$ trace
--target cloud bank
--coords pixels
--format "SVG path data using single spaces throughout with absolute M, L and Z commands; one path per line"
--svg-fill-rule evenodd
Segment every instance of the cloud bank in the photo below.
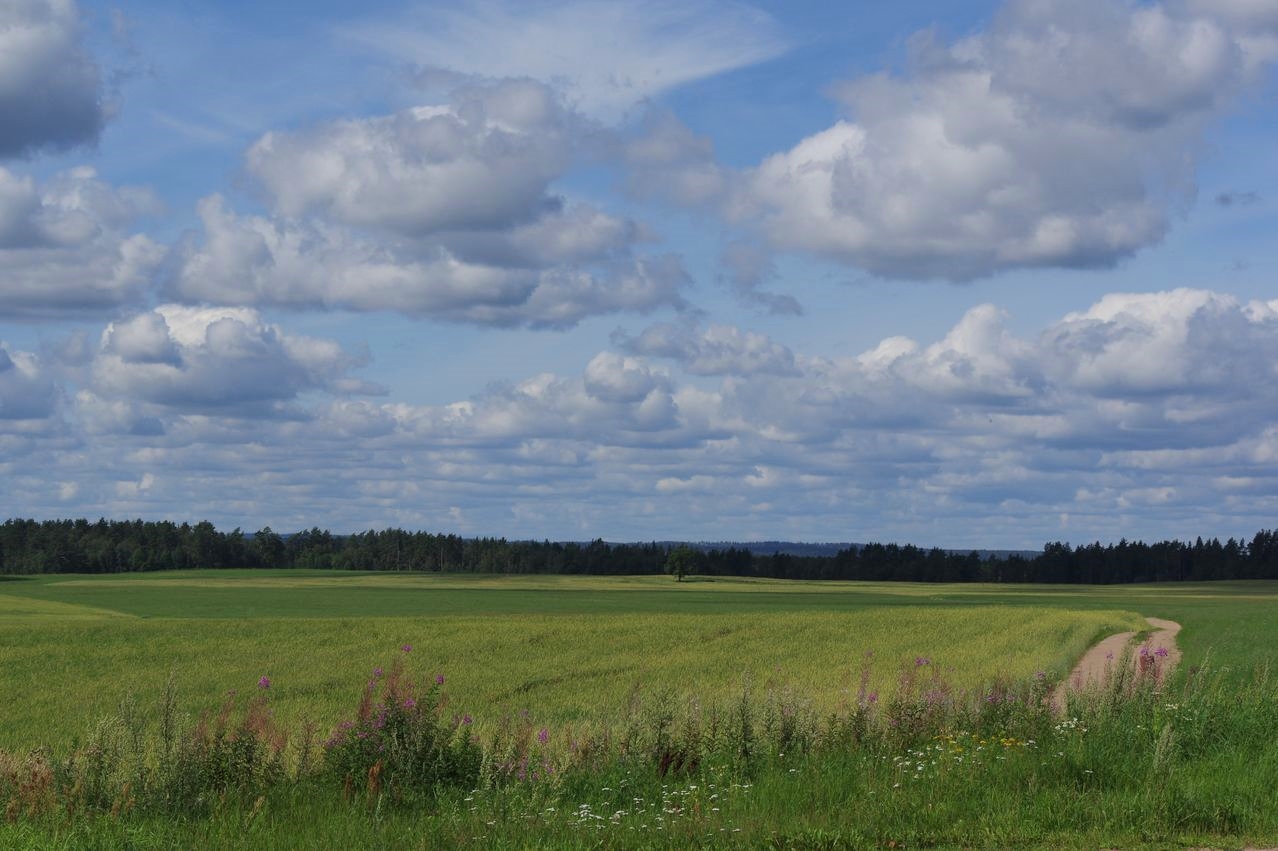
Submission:
M 928 529 L 968 529 L 954 547 L 992 540 L 1027 546 L 1083 528 L 1090 534 L 1188 535 L 1181 525 L 1214 513 L 1246 532 L 1278 508 L 1278 430 L 1272 425 L 1278 357 L 1278 302 L 1245 302 L 1203 289 L 1108 295 L 1086 310 L 1062 316 L 1031 338 L 1013 335 L 994 306 L 972 308 L 935 342 L 892 336 L 852 358 L 798 353 L 766 336 L 727 326 L 666 323 L 615 336 L 617 351 L 602 351 L 573 374 L 534 374 L 446 405 L 426 406 L 364 398 L 380 389 L 357 377 L 367 360 L 330 342 L 291 335 L 247 309 L 165 307 L 109 324 L 78 373 L 8 347 L 0 378 L 2 464 L 35 480 L 40 465 L 71 469 L 82 485 L 70 503 L 57 496 L 47 475 L 37 504 L 68 510 L 101 499 L 104 513 L 159 512 L 165 500 L 191 500 L 197 487 L 207 492 L 199 504 L 249 512 L 283 528 L 314 523 L 345 529 L 390 522 L 454 528 L 462 505 L 463 530 L 570 537 L 578 528 L 617 538 L 727 534 L 765 522 L 770 533 L 812 537 L 814 529 L 846 529 L 845 538 L 928 537 Z

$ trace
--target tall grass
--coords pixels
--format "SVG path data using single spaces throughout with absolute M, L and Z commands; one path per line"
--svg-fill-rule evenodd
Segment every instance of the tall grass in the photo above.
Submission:
M 440 675 L 415 672 L 405 651 L 353 690 L 347 718 L 329 730 L 304 725 L 287 735 L 271 714 L 272 682 L 265 677 L 185 726 L 174 714 L 175 697 L 168 689 L 148 711 L 128 702 L 71 749 L 0 754 L 0 845 L 7 847 L 169 847 L 316 847 L 390 845 L 398 847 L 840 847 L 1121 845 L 1125 847 L 1264 842 L 1278 838 L 1278 753 L 1278 684 L 1262 668 L 1242 687 L 1206 669 L 1192 669 L 1165 683 L 1156 660 L 1143 669 L 1120 664 L 1106 686 L 1066 697 L 1064 713 L 1054 709 L 1052 676 L 989 682 L 979 688 L 956 688 L 932 658 L 903 663 L 891 688 L 877 692 L 867 672 L 839 706 L 824 710 L 795 690 L 747 683 L 731 698 L 701 699 L 668 689 L 636 690 L 626 699 L 622 722 L 605 725 L 546 724 L 530 713 L 501 717 L 480 731 L 468 711 L 450 702 Z

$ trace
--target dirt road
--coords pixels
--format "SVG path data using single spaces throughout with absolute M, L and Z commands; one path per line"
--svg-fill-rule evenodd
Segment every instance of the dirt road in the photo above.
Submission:
M 1055 702 L 1058 709 L 1064 709 L 1065 692 L 1075 692 L 1104 684 L 1122 658 L 1124 651 L 1136 636 L 1136 632 L 1125 632 L 1109 636 L 1089 649 L 1057 692 Z M 1177 623 L 1160 618 L 1145 618 L 1154 631 L 1137 647 L 1132 648 L 1131 664 L 1142 669 L 1153 668 L 1161 678 L 1178 666 L 1182 655 L 1174 639 L 1182 627 Z

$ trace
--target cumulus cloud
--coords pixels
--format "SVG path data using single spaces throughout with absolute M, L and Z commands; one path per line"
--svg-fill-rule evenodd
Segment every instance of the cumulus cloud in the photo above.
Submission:
M 449 106 L 421 108 L 391 116 L 332 123 L 292 134 L 269 134 L 249 149 L 248 171 L 259 180 L 275 211 L 273 216 L 238 216 L 216 195 L 199 203 L 204 236 L 188 235 L 178 247 L 166 287 L 172 298 L 188 301 L 395 312 L 482 325 L 566 328 L 591 315 L 684 306 L 679 292 L 689 281 L 677 257 L 637 253 L 636 246 L 650 239 L 645 229 L 586 203 L 572 202 L 552 191 L 552 183 L 570 167 L 587 126 L 544 85 L 528 81 L 505 81 L 463 89 Z
M 101 101 L 101 76 L 97 65 L 82 45 L 79 9 L 73 0 L 9 0 L 0 7 L 0 159 L 26 156 L 44 149 L 62 149 L 95 142 L 108 117 Z
M 1273 424 L 1278 348 L 1278 300 L 1247 302 L 1206 290 L 1174 290 L 1147 294 L 1112 294 L 1027 336 L 1012 334 L 1000 309 L 979 304 L 934 341 L 891 336 L 852 358 L 797 354 L 766 337 L 735 328 L 655 327 L 589 359 L 578 374 L 535 374 L 449 404 L 425 405 L 353 397 L 345 389 L 354 361 L 334 345 L 291 336 L 247 310 L 166 307 L 112 324 L 102 336 L 67 415 L 82 428 L 72 440 L 52 429 L 23 432 L 25 420 L 0 420 L 0 461 L 31 506 L 101 505 L 102 511 L 147 512 L 176 504 L 234 526 L 247 516 L 283 529 L 320 524 L 346 530 L 389 523 L 451 529 L 493 534 L 736 537 L 758 530 L 789 537 L 899 538 L 957 546 L 1003 543 L 1032 546 L 1059 537 L 1154 537 L 1221 524 L 1244 533 L 1267 523 L 1278 505 L 1278 428 Z M 35 417 L 54 409 L 38 362 L 13 353 L 14 368 L 28 371 L 20 386 L 0 368 L 0 400 L 26 399 Z M 312 393 L 304 414 L 289 404 Z M 60 483 L 77 482 L 70 504 Z
M 136 301 L 162 259 L 164 250 L 146 235 L 128 233 L 136 218 L 159 211 L 159 202 L 150 191 L 131 187 L 113 187 L 99 180 L 92 168 L 79 168 L 56 175 L 43 185 L 0 168 L 0 316 L 52 316 L 90 313 Z
M 380 392 L 378 387 L 350 376 L 350 370 L 367 364 L 367 353 L 350 354 L 332 341 L 291 335 L 264 320 L 250 308 L 195 308 L 167 305 L 109 324 L 102 334 L 98 350 L 89 368 L 88 390 L 102 399 L 146 404 L 161 409 L 222 412 L 237 415 L 279 414 L 286 409 L 281 406 L 312 390 L 340 394 Z
M 1271 303 L 1240 304 L 1231 297 L 1200 290 L 1181 289 L 1157 294 L 1109 294 L 1086 311 L 1067 315 L 1046 334 L 1045 343 L 1052 356 L 1045 360 L 1057 381 L 1096 396 L 1129 399 L 1176 394 L 1211 399 L 1223 396 L 1253 397 L 1273 380 L 1278 359 L 1278 317 Z
M 615 259 L 604 256 L 589 264 L 507 266 L 467 261 L 461 253 L 476 247 L 463 241 L 456 249 L 443 244 L 404 253 L 382 242 L 322 224 L 234 215 L 217 196 L 202 201 L 199 210 L 204 228 L 204 242 L 188 239 L 178 248 L 179 265 L 166 287 L 177 298 L 215 303 L 274 305 L 302 308 L 338 308 L 357 311 L 387 311 L 481 325 L 568 328 L 587 316 L 624 311 L 647 312 L 662 306 L 684 304 L 679 292 L 689 281 L 680 261 L 672 256 L 632 257 L 619 250 Z M 597 251 L 588 233 L 564 234 L 564 243 L 552 241 L 528 248 L 525 256 Z M 518 253 L 522 230 L 516 229 L 503 237 Z
M 547 185 L 566 170 L 581 139 L 578 120 L 547 87 L 530 81 L 512 80 L 493 85 L 463 89 L 448 106 L 417 107 L 391 116 L 336 122 L 298 133 L 269 133 L 253 145 L 246 155 L 247 168 L 267 189 L 277 210 L 288 217 L 319 211 L 334 221 L 383 228 L 415 237 L 443 230 L 493 229 L 531 221 L 559 202 L 547 194 Z
M 799 374 L 793 351 L 760 333 L 744 331 L 734 326 L 712 325 L 704 329 L 694 322 L 658 323 L 646 328 L 636 337 L 619 330 L 613 334 L 613 343 L 624 351 L 635 355 L 666 358 L 677 361 L 685 372 L 695 375 L 751 375 L 756 374 L 791 375 Z
M 571 0 L 548 3 L 483 2 L 460 9 L 431 9 L 428 15 L 352 27 L 346 34 L 370 48 L 416 66 L 481 77 L 526 77 L 557 86 L 576 109 L 605 120 L 615 120 L 635 105 L 680 85 L 776 57 L 788 48 L 776 22 L 766 13 L 745 4 L 723 0 L 634 2 L 630 0 Z
M 728 214 L 759 229 L 775 247 L 816 253 L 887 277 L 965 280 L 1019 267 L 1106 267 L 1163 238 L 1173 214 L 1193 196 L 1194 162 L 1205 131 L 1255 75 L 1234 29 L 1217 17 L 1199 17 L 1160 5 L 1136 5 L 1116 0 L 1010 0 L 985 32 L 947 44 L 928 31 L 913 38 L 909 66 L 902 74 L 879 73 L 841 83 L 831 90 L 851 115 L 733 179 Z

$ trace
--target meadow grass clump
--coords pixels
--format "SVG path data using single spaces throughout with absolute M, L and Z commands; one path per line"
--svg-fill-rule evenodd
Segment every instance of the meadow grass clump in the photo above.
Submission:
M 376 667 L 364 689 L 354 717 L 343 721 L 324 744 L 323 771 L 339 779 L 347 796 L 360 793 L 373 800 L 385 794 L 397 803 L 435 793 L 440 787 L 472 787 L 479 781 L 484 754 L 470 728 L 470 715 L 447 715 L 447 701 L 441 692 L 445 679 L 442 673 L 434 676 L 429 686 L 421 690 L 407 677 L 402 659 L 396 659 L 388 671 Z M 406 644 L 401 649 L 406 655 L 412 648 Z

